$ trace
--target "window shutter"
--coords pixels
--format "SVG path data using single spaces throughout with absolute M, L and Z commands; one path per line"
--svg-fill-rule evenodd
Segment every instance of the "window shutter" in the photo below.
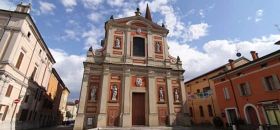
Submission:
M 251 95 L 251 91 L 249 82 L 246 82 L 246 92 L 248 93 L 246 93 L 248 96 Z
M 13 87 L 12 85 L 9 85 L 6 92 L 5 96 L 8 97 L 10 97 Z
M 273 78 L 274 84 L 276 89 L 280 89 L 280 85 L 279 80 L 277 76 L 278 75 L 274 75 L 272 76 Z
M 265 90 L 265 91 L 269 91 L 269 90 L 266 83 L 265 78 L 264 76 L 262 79 L 263 88 L 264 86 Z
M 241 85 L 240 84 L 237 86 L 240 96 L 244 96 L 241 89 Z
M 18 69 L 19 69 L 23 59 L 24 55 L 22 52 L 21 52 L 18 59 L 15 67 Z
M 224 98 L 227 99 L 226 88 L 223 88 Z

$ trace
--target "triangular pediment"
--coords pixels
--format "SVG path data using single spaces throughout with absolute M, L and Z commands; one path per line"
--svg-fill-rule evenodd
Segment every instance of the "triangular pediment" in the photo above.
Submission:
M 159 25 L 149 20 L 144 17 L 140 16 L 130 16 L 132 17 L 128 17 L 116 19 L 112 19 L 107 22 L 114 25 L 123 26 L 130 26 L 135 27 L 150 28 L 156 30 L 158 30 L 168 33 L 168 29 L 166 29 L 166 28 Z

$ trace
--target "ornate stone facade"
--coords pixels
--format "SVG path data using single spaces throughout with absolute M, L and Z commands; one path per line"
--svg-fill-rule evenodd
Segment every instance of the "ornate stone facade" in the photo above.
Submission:
M 84 64 L 84 70 L 78 114 L 75 123 L 74 129 L 79 130 L 84 128 L 103 127 L 115 126 L 122 127 L 130 127 L 134 125 L 153 126 L 158 126 L 189 125 L 189 120 L 185 104 L 186 100 L 185 90 L 183 80 L 183 71 L 181 61 L 169 55 L 166 37 L 168 33 L 167 29 L 154 23 L 148 18 L 142 17 L 138 11 L 135 16 L 117 19 L 112 18 L 105 23 L 105 37 L 102 49 L 95 50 L 89 49 L 87 53 L 87 58 Z M 93 87 L 95 87 L 95 101 L 91 100 Z

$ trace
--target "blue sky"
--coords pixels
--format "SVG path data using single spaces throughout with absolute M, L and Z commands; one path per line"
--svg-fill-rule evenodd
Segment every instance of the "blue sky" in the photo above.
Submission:
M 85 57 L 85 53 L 88 47 L 100 48 L 100 41 L 104 36 L 104 23 L 112 15 L 117 18 L 135 15 L 134 14 L 136 7 L 139 7 L 143 17 L 148 2 L 152 13 L 153 21 L 159 24 L 165 23 L 170 32 L 168 38 L 168 43 L 170 47 L 170 53 L 174 56 L 180 56 L 183 62 L 183 66 L 186 70 L 185 79 L 188 80 L 226 63 L 229 58 L 236 59 L 235 53 L 237 49 L 246 57 L 251 59 L 249 52 L 252 50 L 258 51 L 260 56 L 268 54 L 280 48 L 272 44 L 280 39 L 279 30 L 276 25 L 280 24 L 280 18 L 278 14 L 280 2 L 279 0 L 269 0 L 271 1 L 257 0 L 252 1 L 246 0 L 149 0 L 55 0 L 22 0 L 25 2 L 32 2 L 32 8 L 31 14 L 44 39 L 51 50 L 57 62 L 55 66 L 64 81 L 71 91 L 70 99 L 78 98 L 82 74 L 82 62 Z M 16 4 L 20 2 L 19 0 L 0 0 L 0 8 L 13 10 Z

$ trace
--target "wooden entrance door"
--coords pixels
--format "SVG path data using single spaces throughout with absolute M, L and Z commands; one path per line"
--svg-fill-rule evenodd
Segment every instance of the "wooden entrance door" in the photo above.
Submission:
M 143 93 L 133 93 L 132 98 L 132 125 L 145 125 L 145 94 Z
M 158 108 L 159 114 L 159 125 L 163 126 L 167 125 L 168 121 L 168 111 L 166 107 L 160 107 Z
M 254 108 L 250 106 L 249 106 L 246 108 L 247 110 L 249 121 L 249 122 L 251 125 L 258 126 L 259 125 L 259 121 L 257 115 L 257 114 Z

